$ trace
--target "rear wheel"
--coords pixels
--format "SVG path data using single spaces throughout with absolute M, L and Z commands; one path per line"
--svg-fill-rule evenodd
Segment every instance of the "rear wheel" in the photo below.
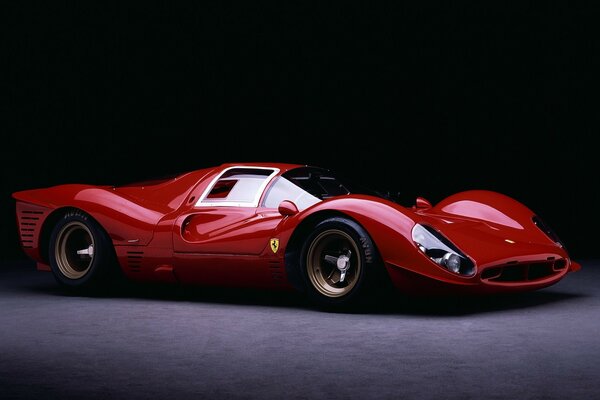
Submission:
M 53 229 L 50 239 L 49 248 L 49 260 L 52 272 L 59 283 L 66 287 L 76 289 L 86 289 L 97 288 L 109 277 L 109 273 L 113 270 L 115 257 L 111 241 L 106 233 L 99 224 L 86 214 L 76 209 L 64 215 Z
M 360 225 L 353 221 L 345 218 L 331 218 L 320 222 L 306 240 L 302 250 L 301 263 L 302 273 L 309 298 L 318 305 L 330 308 L 342 308 L 357 302 L 360 298 L 364 298 L 373 287 L 377 266 L 377 252 L 371 239 L 368 234 Z

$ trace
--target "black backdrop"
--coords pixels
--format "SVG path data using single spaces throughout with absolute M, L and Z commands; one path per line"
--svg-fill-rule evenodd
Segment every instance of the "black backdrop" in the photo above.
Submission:
M 235 161 L 275 161 L 305 163 L 329 167 L 377 189 L 399 191 L 408 199 L 420 194 L 435 202 L 457 191 L 475 188 L 497 190 L 524 202 L 554 226 L 576 257 L 594 257 L 599 193 L 593 136 L 598 133 L 597 66 L 592 63 L 598 52 L 593 9 L 557 8 L 548 4 L 493 7 L 478 5 L 386 4 L 369 2 L 361 5 L 288 4 L 267 8 L 253 2 L 159 6 L 109 6 L 101 2 L 75 4 L 11 5 L 2 14 L 2 91 L 8 106 L 2 108 L 0 257 L 7 259 L 23 257 L 18 249 L 11 191 L 67 183 L 117 183 Z

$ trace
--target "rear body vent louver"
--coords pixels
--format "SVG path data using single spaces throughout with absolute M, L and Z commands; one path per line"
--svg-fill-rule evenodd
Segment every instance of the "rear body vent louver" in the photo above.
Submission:
M 37 238 L 39 228 L 40 220 L 44 214 L 42 211 L 28 210 L 21 210 L 18 212 L 19 234 L 20 234 L 21 244 L 24 249 L 32 249 L 35 245 L 35 241 Z

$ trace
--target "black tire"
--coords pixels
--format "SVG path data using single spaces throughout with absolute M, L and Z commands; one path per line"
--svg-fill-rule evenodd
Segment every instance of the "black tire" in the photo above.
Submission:
M 301 273 L 309 299 L 318 306 L 328 309 L 345 309 L 365 299 L 374 289 L 380 275 L 380 269 L 378 252 L 366 230 L 357 223 L 347 218 L 335 217 L 320 222 L 306 239 L 302 248 L 300 263 Z M 343 270 L 345 270 L 345 278 L 341 280 Z
M 48 252 L 50 266 L 55 278 L 60 285 L 66 288 L 76 290 L 91 290 L 100 289 L 112 275 L 115 269 L 116 257 L 112 243 L 106 232 L 95 220 L 85 213 L 79 210 L 72 210 L 65 214 L 58 222 L 51 233 Z

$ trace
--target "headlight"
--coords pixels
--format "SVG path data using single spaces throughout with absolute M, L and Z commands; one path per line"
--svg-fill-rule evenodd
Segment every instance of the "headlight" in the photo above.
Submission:
M 532 219 L 532 220 L 537 227 L 541 230 L 553 241 L 563 248 L 565 247 L 564 244 L 558 236 L 540 217 L 536 216 L 535 215 Z
M 475 267 L 472 261 L 447 239 L 433 228 L 424 225 L 416 224 L 412 231 L 412 239 L 421 251 L 433 261 L 447 270 L 460 275 L 467 276 L 472 276 L 475 272 Z

